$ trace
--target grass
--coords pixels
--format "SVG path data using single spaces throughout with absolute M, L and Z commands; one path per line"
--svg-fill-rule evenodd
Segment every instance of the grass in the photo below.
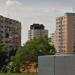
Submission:
M 36 75 L 38 74 L 34 74 L 26 73 L 0 73 L 0 75 Z

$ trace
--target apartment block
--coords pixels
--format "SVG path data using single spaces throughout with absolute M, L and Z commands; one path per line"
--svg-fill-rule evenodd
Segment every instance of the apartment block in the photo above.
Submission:
M 65 13 L 64 16 L 62 16 L 56 17 L 56 25 L 55 38 L 55 47 L 57 52 L 62 53 L 74 53 L 75 51 L 75 13 Z
M 21 47 L 21 22 L 11 19 L 6 17 L 0 16 L 0 43 L 1 43 L 5 44 L 8 48 L 9 50 L 14 49 L 14 50 L 18 48 L 20 45 Z
M 45 28 L 43 24 L 32 24 L 34 25 L 30 25 L 30 30 L 28 32 L 28 36 L 29 40 L 40 37 L 48 37 L 48 30 L 45 30 Z

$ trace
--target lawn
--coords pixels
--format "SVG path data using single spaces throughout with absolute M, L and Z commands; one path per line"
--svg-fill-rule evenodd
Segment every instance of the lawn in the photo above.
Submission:
M 0 73 L 0 75 L 36 75 L 38 74 L 34 74 L 22 73 Z

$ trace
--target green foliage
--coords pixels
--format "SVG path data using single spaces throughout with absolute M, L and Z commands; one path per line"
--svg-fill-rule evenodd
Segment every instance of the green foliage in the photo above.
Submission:
M 5 67 L 6 68 L 8 58 L 7 55 L 8 50 L 6 46 L 5 45 L 0 43 L 0 72 L 5 72 L 6 71 Z
M 13 59 L 13 64 L 15 68 L 16 66 L 18 71 L 18 67 L 19 68 L 21 64 L 24 64 L 25 66 L 31 64 L 31 63 L 35 63 L 35 67 L 39 66 L 38 65 L 38 56 L 45 55 L 51 55 L 55 54 L 55 50 L 54 46 L 50 45 L 48 38 L 40 38 L 36 39 L 36 38 L 30 41 L 27 41 L 27 43 L 17 51 L 16 55 Z
M 0 43 L 0 52 L 8 52 L 8 51 L 7 47 L 3 44 Z

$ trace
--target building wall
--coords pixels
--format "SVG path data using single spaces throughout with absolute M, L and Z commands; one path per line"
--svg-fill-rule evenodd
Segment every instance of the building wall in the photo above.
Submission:
M 63 28 L 62 23 L 62 18 L 64 17 L 57 17 L 56 20 L 56 28 L 55 41 L 55 45 L 57 52 L 61 50 L 62 52 L 62 49 L 61 44 L 63 43 L 62 39 L 63 40 L 62 36 L 63 36 L 62 26 Z
M 48 56 L 50 55 L 43 56 L 39 56 L 38 59 L 38 75 L 75 75 L 75 65 L 74 67 L 75 63 L 75 55 L 73 54 L 63 54 L 65 55 L 61 54 L 63 55 L 52 55 Z
M 42 37 L 48 37 L 48 30 L 29 30 L 29 34 L 27 35 L 29 35 L 29 39 L 33 39 L 35 36 L 35 38 Z
M 74 50 L 75 45 L 74 43 L 75 39 L 74 38 L 75 34 L 74 36 L 75 28 L 75 17 L 72 12 L 71 14 L 70 12 L 70 15 L 67 14 L 63 16 L 59 17 L 56 18 L 56 32 L 55 36 L 56 34 L 55 38 L 56 40 L 55 41 L 55 45 L 57 52 L 62 52 L 69 53 L 73 53 L 75 49 Z
M 48 30 L 45 30 L 43 25 L 41 24 L 34 24 L 30 26 L 30 30 L 28 32 L 28 36 L 29 40 L 40 37 L 48 37 Z
M 0 42 L 6 45 L 9 49 L 14 48 L 15 49 L 19 47 L 20 45 L 21 47 L 21 23 L 20 22 L 6 17 L 0 16 Z

